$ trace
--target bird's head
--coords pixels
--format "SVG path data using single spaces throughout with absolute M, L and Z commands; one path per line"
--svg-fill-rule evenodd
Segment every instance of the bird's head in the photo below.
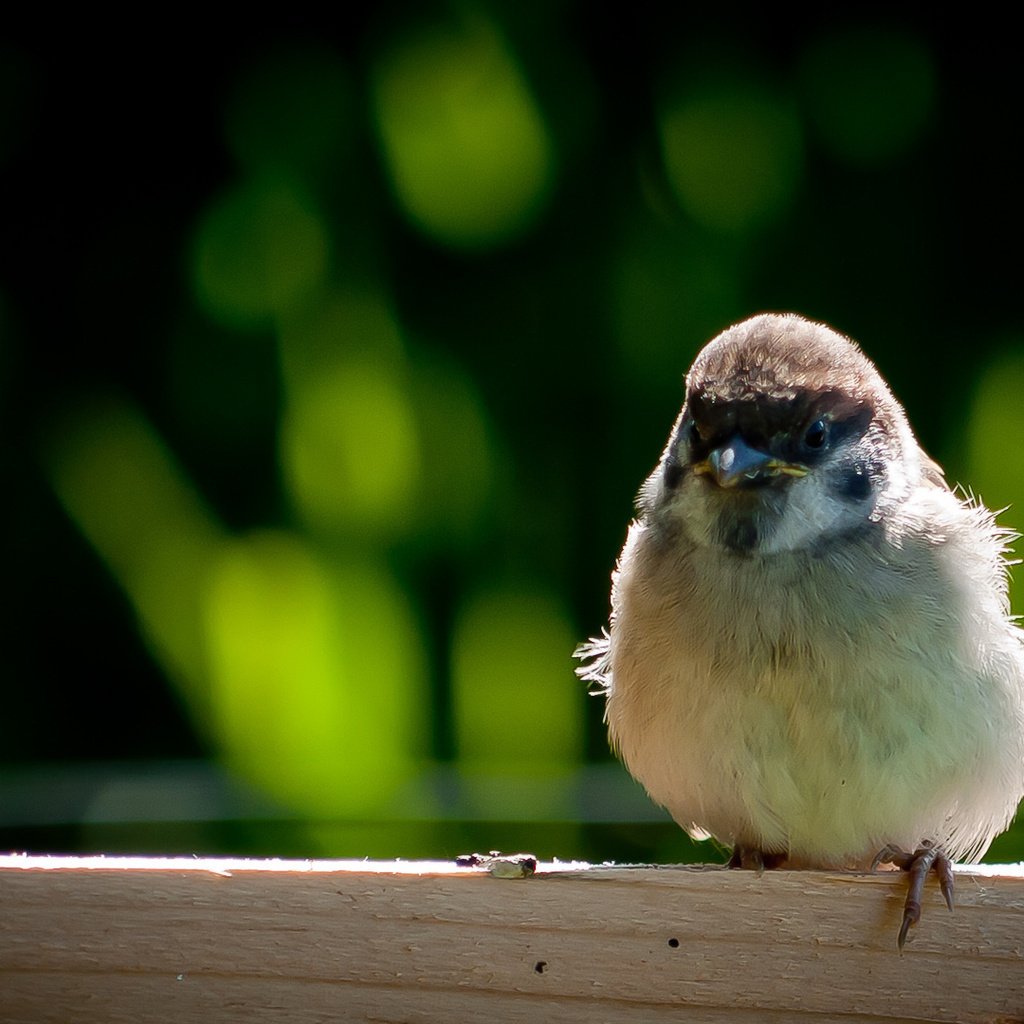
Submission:
M 702 349 L 686 378 L 686 399 L 659 465 L 641 492 L 640 507 L 651 520 L 681 529 L 696 545 L 723 548 L 740 555 L 767 554 L 812 547 L 840 534 L 866 528 L 925 473 L 938 472 L 917 445 L 903 411 L 873 364 L 853 342 L 827 327 L 791 314 L 761 314 L 725 331 Z

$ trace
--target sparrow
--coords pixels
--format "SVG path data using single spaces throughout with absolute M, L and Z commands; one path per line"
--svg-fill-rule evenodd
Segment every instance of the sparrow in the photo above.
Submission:
M 636 515 L 612 577 L 610 628 L 577 649 L 578 674 L 603 692 L 610 743 L 630 772 L 693 838 L 713 838 L 732 849 L 731 866 L 874 869 L 885 861 L 909 872 L 909 887 L 898 937 L 899 949 L 920 917 L 924 879 L 934 870 L 952 910 L 954 861 L 976 862 L 1011 820 L 1024 793 L 1024 637 L 1009 613 L 1006 545 L 1014 538 L 978 500 L 956 494 L 917 442 L 903 409 L 870 359 L 847 336 L 794 314 L 767 313 L 728 328 L 699 353 L 686 378 L 684 403 L 659 462 L 639 492 Z

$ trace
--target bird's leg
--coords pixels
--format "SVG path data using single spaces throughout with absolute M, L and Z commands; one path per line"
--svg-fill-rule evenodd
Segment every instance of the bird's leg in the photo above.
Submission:
M 952 912 L 954 903 L 954 882 L 951 861 L 930 841 L 925 841 L 912 854 L 895 845 L 887 845 L 875 857 L 870 869 L 874 871 L 881 863 L 890 863 L 909 873 L 909 888 L 905 903 L 903 918 L 898 937 L 898 947 L 902 951 L 910 927 L 917 924 L 921 915 L 921 902 L 925 881 L 929 872 L 934 871 L 939 879 L 940 887 L 948 907 Z
M 787 855 L 783 853 L 776 853 L 763 851 L 754 847 L 737 844 L 734 848 L 727 867 L 755 870 L 759 876 L 765 870 L 779 867 L 786 859 Z

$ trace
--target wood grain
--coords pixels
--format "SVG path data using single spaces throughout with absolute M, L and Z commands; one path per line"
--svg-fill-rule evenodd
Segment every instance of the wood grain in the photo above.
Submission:
M 600 867 L 542 864 L 532 878 L 504 879 L 442 863 L 283 862 L 69 859 L 0 857 L 0 1020 L 15 1022 L 403 1021 L 429 1024 L 471 1020 L 502 1022 L 661 1022 L 903 1021 L 1024 1022 L 1024 878 L 1018 873 L 957 873 L 957 910 L 950 915 L 930 881 L 921 923 L 900 957 L 895 944 L 906 881 L 897 874 L 861 875 L 836 872 L 742 872 L 711 868 Z

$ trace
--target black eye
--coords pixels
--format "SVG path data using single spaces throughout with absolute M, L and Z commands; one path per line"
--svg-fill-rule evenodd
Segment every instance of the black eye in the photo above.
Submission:
M 824 419 L 818 419 L 811 424 L 807 430 L 804 437 L 804 443 L 806 447 L 813 449 L 819 449 L 824 445 L 827 439 L 828 425 Z
M 689 441 L 692 447 L 693 446 L 699 445 L 702 439 L 698 428 L 695 421 L 691 421 L 689 428 Z

